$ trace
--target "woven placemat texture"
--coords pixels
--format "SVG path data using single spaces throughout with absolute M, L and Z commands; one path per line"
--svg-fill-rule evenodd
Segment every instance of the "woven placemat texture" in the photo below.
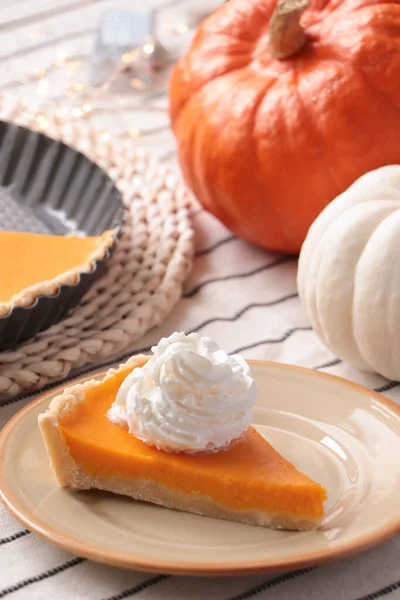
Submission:
M 29 391 L 37 390 L 46 385 L 62 379 L 88 364 L 100 364 L 127 353 L 145 332 L 163 320 L 181 296 L 182 285 L 192 265 L 193 247 L 193 232 L 189 216 L 190 200 L 178 177 L 128 140 L 112 141 L 111 136 L 98 134 L 88 123 L 80 121 L 75 124 L 48 123 L 46 133 L 78 149 L 106 170 L 122 193 L 127 212 L 124 233 L 117 248 L 110 259 L 106 274 L 98 281 L 68 317 L 15 350 L 0 353 L 0 399 L 7 399 Z M 20 124 L 36 128 L 27 115 L 20 114 L 12 119 Z M 0 113 L 2 119 L 8 116 Z

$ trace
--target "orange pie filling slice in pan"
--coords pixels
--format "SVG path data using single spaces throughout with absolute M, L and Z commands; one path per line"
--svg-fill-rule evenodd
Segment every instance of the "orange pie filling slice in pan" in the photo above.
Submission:
M 90 237 L 52 235 L 1 231 L 0 236 L 0 254 L 7 259 L 0 261 L 0 316 L 7 314 L 14 306 L 29 306 L 33 304 L 38 296 L 48 296 L 56 293 L 61 284 L 75 284 L 81 272 L 90 271 L 94 261 L 104 257 L 109 247 L 114 243 L 115 231 L 106 231 L 103 235 Z

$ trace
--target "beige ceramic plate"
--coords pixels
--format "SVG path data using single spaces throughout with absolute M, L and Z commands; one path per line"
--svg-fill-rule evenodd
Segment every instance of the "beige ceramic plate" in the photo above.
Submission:
M 315 532 L 283 532 L 189 515 L 99 492 L 70 492 L 59 488 L 51 470 L 37 425 L 37 415 L 45 409 L 59 388 L 26 407 L 5 427 L 0 437 L 0 496 L 10 511 L 28 528 L 50 541 L 79 555 L 103 562 L 138 569 L 172 573 L 209 575 L 239 574 L 294 569 L 348 556 L 382 542 L 400 531 L 400 406 L 360 386 L 325 374 L 277 364 L 250 361 L 258 386 L 258 402 L 255 417 L 255 426 L 279 452 L 304 472 L 327 488 L 329 497 L 323 529 Z

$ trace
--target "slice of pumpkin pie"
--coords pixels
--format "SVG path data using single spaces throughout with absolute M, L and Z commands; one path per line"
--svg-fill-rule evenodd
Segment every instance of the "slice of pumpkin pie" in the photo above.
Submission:
M 153 356 L 135 356 L 115 370 L 110 370 L 102 381 L 90 381 L 70 387 L 53 399 L 48 410 L 39 416 L 39 425 L 56 475 L 61 486 L 81 490 L 95 488 L 129 496 L 173 509 L 257 525 L 302 530 L 318 528 L 324 513 L 325 489 L 300 472 L 274 450 L 268 442 L 250 425 L 256 396 L 255 384 L 247 363 L 238 355 L 229 356 L 208 338 L 176 333 L 162 341 L 153 349 Z

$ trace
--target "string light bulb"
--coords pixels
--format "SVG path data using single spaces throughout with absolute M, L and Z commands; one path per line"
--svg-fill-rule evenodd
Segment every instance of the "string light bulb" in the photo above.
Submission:
M 64 65 L 67 71 L 67 73 L 74 73 L 78 71 L 81 67 L 81 62 L 79 61 L 74 61 L 66 59 L 65 61 L 64 59 Z
M 145 83 L 141 80 L 137 78 L 132 78 L 129 83 L 131 87 L 135 89 L 142 90 L 145 88 Z
M 44 130 L 46 130 L 49 124 L 48 118 L 42 114 L 38 114 L 35 120 L 37 124 L 39 129 Z
M 76 118 L 80 118 L 83 114 L 83 112 L 81 108 L 80 107 L 76 107 L 74 108 L 73 108 L 71 112 L 72 112 L 72 116 Z
M 35 69 L 33 73 L 34 77 L 39 78 L 43 78 L 46 74 L 46 69 L 42 68 L 38 69 Z
M 155 47 L 153 43 L 151 42 L 146 42 L 142 47 L 142 52 L 147 55 L 150 55 L 154 53 Z
M 85 81 L 83 71 L 81 76 L 81 69 L 85 66 L 80 56 L 65 55 L 63 51 L 57 51 L 51 64 L 32 69 L 31 74 L 27 78 L 26 84 L 31 84 L 33 88 L 33 99 L 31 95 L 28 102 L 26 95 L 17 99 L 18 106 L 21 112 L 28 107 L 35 121 L 36 128 L 42 131 L 49 130 L 55 125 L 67 125 L 75 121 L 92 119 L 97 122 L 99 116 L 108 111 L 102 103 L 102 93 L 103 89 L 108 93 L 108 87 L 99 88 Z M 120 66 L 110 79 L 125 71 L 126 83 L 133 91 L 142 92 L 148 90 L 148 84 L 138 72 L 133 78 L 129 78 L 129 66 L 137 60 L 141 61 L 155 53 L 156 48 L 152 38 L 148 38 L 142 45 L 120 56 Z M 147 129 L 126 120 L 116 131 L 102 130 L 97 130 L 98 134 L 102 140 L 107 141 L 113 137 L 137 139 L 148 134 Z M 140 108 L 129 103 L 124 110 L 130 112 Z M 53 93 L 57 88 L 62 93 L 57 96 Z M 59 76 L 63 76 L 63 85 L 59 83 Z M 162 110 L 150 106 L 148 110 Z M 26 83 L 21 78 L 20 83 Z

